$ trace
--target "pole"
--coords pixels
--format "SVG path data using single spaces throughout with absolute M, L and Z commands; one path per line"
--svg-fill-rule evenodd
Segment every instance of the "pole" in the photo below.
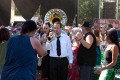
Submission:
M 79 0 L 75 0 L 75 26 L 77 26 L 78 22 L 78 3 L 77 5 L 78 1 Z
M 118 0 L 116 0 L 116 19 L 118 19 Z
M 97 0 L 99 1 L 99 20 L 101 17 L 101 9 L 100 8 L 101 4 L 101 0 Z
M 77 4 L 78 2 L 77 7 L 77 22 L 79 25 L 79 0 L 77 0 Z M 77 26 L 78 26 L 78 25 L 77 24 Z
M 15 12 L 15 5 L 13 0 L 11 0 L 11 17 L 10 22 L 12 26 L 14 22 Z

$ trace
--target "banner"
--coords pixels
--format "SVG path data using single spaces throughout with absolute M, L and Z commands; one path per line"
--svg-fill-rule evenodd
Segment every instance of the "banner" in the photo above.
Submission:
M 100 29 L 100 27 L 106 27 L 104 28 L 108 27 L 108 24 L 112 24 L 114 28 L 120 28 L 120 21 L 119 20 L 111 19 L 96 19 L 98 18 L 94 19 L 94 26 L 96 29 Z

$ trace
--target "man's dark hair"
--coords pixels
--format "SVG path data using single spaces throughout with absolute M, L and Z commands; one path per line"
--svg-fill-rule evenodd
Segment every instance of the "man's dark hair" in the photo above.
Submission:
M 92 27 L 92 24 L 88 21 L 83 21 L 85 22 L 81 25 L 88 28 L 90 28 Z
M 55 22 L 60 22 L 60 19 L 58 18 L 54 18 L 52 21 L 53 25 Z
M 31 32 L 35 30 L 37 30 L 37 25 L 36 24 L 33 20 L 29 20 L 25 22 L 22 27 L 21 34 L 25 34 Z
M 51 27 L 50 22 L 47 22 L 43 24 L 50 26 L 48 27 Z
M 113 28 L 113 25 L 112 24 L 108 24 L 109 29 L 110 28 Z
M 60 28 L 62 28 L 62 24 L 60 22 L 56 22 L 53 24 L 59 24 L 60 26 Z
M 0 31 L 0 43 L 2 43 L 2 41 L 7 41 L 10 37 L 10 33 L 8 29 L 6 28 L 1 28 Z

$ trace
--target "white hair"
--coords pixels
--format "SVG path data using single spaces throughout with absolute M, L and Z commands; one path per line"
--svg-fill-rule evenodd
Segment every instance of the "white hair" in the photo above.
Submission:
M 81 31 L 81 28 L 77 27 L 74 27 L 72 30 L 72 35 L 76 35 L 76 33 Z

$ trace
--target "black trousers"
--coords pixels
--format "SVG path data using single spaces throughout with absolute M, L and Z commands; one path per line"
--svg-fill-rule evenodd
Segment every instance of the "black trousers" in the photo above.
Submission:
M 50 60 L 49 53 L 50 51 L 48 49 L 47 53 L 48 51 L 48 54 L 42 58 L 41 71 L 42 72 L 41 77 L 44 78 L 48 78 L 49 80 L 49 64 Z
M 50 57 L 50 80 L 67 80 L 68 70 L 68 61 L 67 57 L 61 58 Z
M 93 80 L 94 67 L 90 66 L 82 66 L 81 64 L 80 69 L 80 80 Z

